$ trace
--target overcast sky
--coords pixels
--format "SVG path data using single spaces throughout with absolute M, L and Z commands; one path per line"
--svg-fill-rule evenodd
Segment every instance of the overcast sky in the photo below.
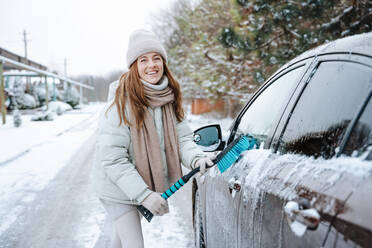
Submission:
M 27 30 L 28 46 L 28 58 L 62 72 L 64 71 L 64 59 L 67 58 L 67 75 L 91 74 L 98 75 L 107 73 L 113 70 L 119 70 L 125 67 L 125 58 L 128 36 L 133 29 L 142 28 L 151 29 L 151 14 L 159 13 L 160 9 L 168 9 L 171 3 L 177 0 L 0 0 L 0 47 L 23 56 L 24 52 L 23 30 Z

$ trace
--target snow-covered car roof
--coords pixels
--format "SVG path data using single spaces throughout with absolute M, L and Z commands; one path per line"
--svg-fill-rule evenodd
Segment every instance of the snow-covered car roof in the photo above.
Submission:
M 338 39 L 309 50 L 300 55 L 288 63 L 289 64 L 299 61 L 308 57 L 317 56 L 324 54 L 335 53 L 340 53 L 361 54 L 366 55 L 372 57 L 372 32 L 368 32 L 370 33 L 366 33 L 360 34 Z
M 282 66 L 266 80 L 266 82 L 270 81 L 274 77 L 281 71 L 300 61 L 313 57 L 328 54 L 355 54 L 367 56 L 372 58 L 372 32 L 368 32 L 370 33 L 365 33 L 357 35 L 350 36 L 332 41 L 306 51 L 300 55 L 289 61 L 284 65 Z

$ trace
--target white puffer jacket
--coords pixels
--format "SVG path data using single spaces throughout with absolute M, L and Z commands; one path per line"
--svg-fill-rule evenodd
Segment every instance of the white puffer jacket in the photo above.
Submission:
M 94 188 L 99 198 L 122 203 L 139 205 L 151 192 L 146 184 L 135 168 L 135 162 L 129 127 L 123 124 L 119 126 L 119 118 L 116 106 L 112 106 L 106 113 L 106 111 L 111 104 L 117 84 L 117 82 L 113 82 L 110 86 L 109 100 L 101 114 L 99 125 L 99 131 L 97 141 L 92 175 Z M 193 134 L 186 122 L 182 121 L 176 125 L 180 148 L 180 157 L 183 165 L 191 169 L 198 158 L 205 156 L 202 151 L 193 141 Z M 163 165 L 166 181 L 166 185 L 171 186 L 167 176 L 167 169 L 164 145 L 162 117 L 162 112 L 160 107 L 153 109 L 149 108 L 149 112 L 153 116 L 158 136 L 160 139 L 162 153 L 160 155 L 164 161 Z

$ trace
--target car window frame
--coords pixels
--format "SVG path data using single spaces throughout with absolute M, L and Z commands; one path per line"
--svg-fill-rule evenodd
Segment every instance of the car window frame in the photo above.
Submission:
M 370 102 L 371 100 L 372 102 L 372 86 L 370 90 L 370 91 L 366 98 L 365 97 L 364 101 L 350 123 L 349 124 L 345 132 L 344 137 L 340 144 L 340 148 L 338 152 L 336 153 L 336 157 L 338 157 L 342 154 L 343 154 L 345 150 L 354 129 L 356 125 L 359 121 L 367 107 Z
M 312 59 L 310 56 L 299 61 L 297 61 L 284 67 L 275 73 L 262 85 L 259 88 L 253 95 L 251 98 L 239 113 L 233 122 L 229 136 L 227 140 L 227 145 L 233 141 L 238 127 L 242 118 L 246 112 L 249 108 L 262 93 L 273 83 L 274 83 L 283 76 L 288 73 L 298 68 L 303 67 L 303 72 L 299 77 L 297 81 L 292 87 L 289 96 L 283 101 L 285 102 L 279 111 L 277 116 L 274 119 L 273 125 L 264 142 L 264 148 L 269 148 L 271 144 L 272 138 L 282 118 L 284 110 L 286 109 L 294 93 L 302 81 L 304 76 L 309 69 L 310 64 L 311 66 Z
M 291 117 L 303 93 L 306 89 L 307 84 L 309 83 L 313 76 L 317 71 L 321 63 L 334 61 L 339 62 L 344 62 L 360 64 L 368 67 L 372 68 L 372 57 L 362 54 L 356 53 L 340 52 L 335 53 L 329 53 L 319 54 L 315 56 L 306 74 L 298 85 L 283 114 L 282 119 L 283 121 L 279 123 L 275 132 L 272 139 L 271 146 L 273 152 L 277 152 L 279 148 L 281 139 L 282 138 L 287 127 Z M 341 155 L 344 151 L 346 145 L 350 137 L 353 126 L 350 125 L 357 122 L 365 109 L 361 106 L 356 112 L 352 118 L 340 143 L 341 144 L 345 144 L 338 152 L 336 155 L 337 156 Z M 366 100 L 364 98 L 364 103 Z

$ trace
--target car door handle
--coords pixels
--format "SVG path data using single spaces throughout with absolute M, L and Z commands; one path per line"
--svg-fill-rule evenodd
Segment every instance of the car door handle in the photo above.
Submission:
M 291 201 L 287 202 L 284 208 L 284 211 L 290 224 L 290 225 L 292 229 L 292 224 L 296 222 L 301 224 L 305 226 L 305 232 L 306 230 L 307 229 L 312 230 L 316 230 L 319 224 L 320 220 L 320 216 L 318 212 L 315 208 L 308 208 L 309 204 L 308 203 L 304 204 L 304 200 L 301 201 L 303 202 Z
M 234 198 L 236 193 L 239 192 L 240 192 L 241 188 L 241 182 L 235 178 L 231 178 L 233 179 L 230 179 L 229 184 L 229 191 L 233 198 Z

